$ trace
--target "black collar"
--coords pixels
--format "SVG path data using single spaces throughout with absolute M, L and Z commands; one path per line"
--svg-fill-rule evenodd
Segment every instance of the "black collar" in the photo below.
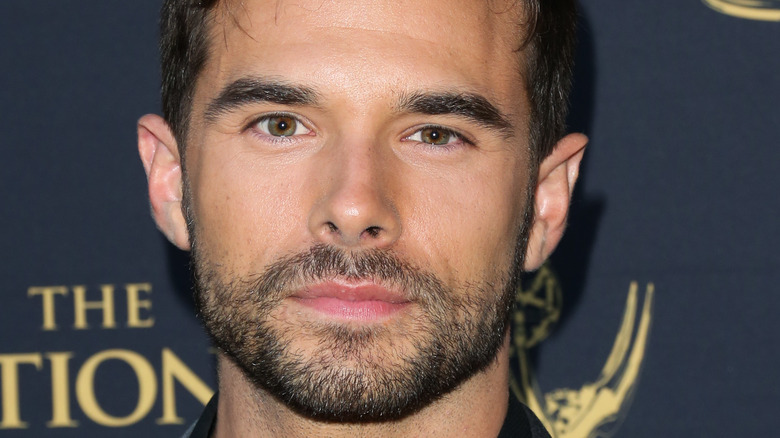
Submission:
M 216 392 L 205 407 L 201 415 L 195 424 L 186 432 L 182 438 L 209 438 L 212 434 L 212 430 L 216 422 L 218 398 L 218 392 Z
M 510 393 L 507 414 L 498 438 L 550 438 L 549 434 L 540 421 L 530 409 L 519 401 L 514 395 Z

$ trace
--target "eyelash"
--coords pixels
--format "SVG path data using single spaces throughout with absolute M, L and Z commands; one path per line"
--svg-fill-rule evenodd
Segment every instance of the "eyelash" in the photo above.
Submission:
M 431 124 L 433 125 L 425 125 L 418 128 L 411 134 L 405 137 L 404 140 L 413 141 L 420 143 L 432 149 L 439 150 L 449 150 L 463 145 L 470 146 L 474 146 L 474 142 L 464 135 L 450 128 L 439 125 Z M 435 129 L 448 134 L 454 138 L 452 142 L 440 145 L 438 145 L 418 140 L 413 140 L 410 138 L 427 129 Z
M 464 135 L 450 128 L 434 124 L 421 126 L 403 140 L 419 142 L 429 148 L 436 150 L 449 150 L 463 145 L 474 146 L 474 142 Z M 288 143 L 296 140 L 295 138 L 305 134 L 289 136 L 275 136 L 265 132 L 259 132 L 257 125 L 269 119 L 276 117 L 288 117 L 294 120 L 310 132 L 314 131 L 297 116 L 286 112 L 276 112 L 264 114 L 254 119 L 245 126 L 244 131 L 251 131 L 253 135 L 260 137 L 264 140 L 274 143 Z M 452 137 L 451 141 L 445 144 L 439 145 L 419 140 L 411 140 L 411 137 L 418 134 L 427 129 L 435 129 Z

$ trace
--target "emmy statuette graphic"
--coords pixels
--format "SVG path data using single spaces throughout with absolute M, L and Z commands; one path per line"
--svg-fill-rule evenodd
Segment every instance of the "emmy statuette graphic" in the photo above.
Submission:
M 514 320 L 513 355 L 517 362 L 517 373 L 511 380 L 512 392 L 534 411 L 554 438 L 592 438 L 612 436 L 627 413 L 632 395 L 636 388 L 645 353 L 651 323 L 654 286 L 651 282 L 647 284 L 638 325 L 636 321 L 638 306 L 638 284 L 631 281 L 623 318 L 611 351 L 607 358 L 599 376 L 595 381 L 583 384 L 579 389 L 558 389 L 542 394 L 526 352 L 547 337 L 560 316 L 562 297 L 562 291 L 553 271 L 546 264 L 535 275 L 528 286 L 517 291 L 516 297 L 517 309 Z

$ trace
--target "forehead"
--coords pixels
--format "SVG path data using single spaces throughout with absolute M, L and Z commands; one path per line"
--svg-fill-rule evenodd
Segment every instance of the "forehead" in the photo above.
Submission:
M 520 3 L 500 0 L 430 0 L 422 1 L 400 0 L 252 0 L 224 0 L 218 3 L 220 13 L 230 17 L 234 23 L 258 27 L 294 25 L 304 27 L 337 27 L 405 34 L 425 38 L 433 34 L 443 34 L 445 30 L 454 26 L 473 25 L 470 31 L 483 26 L 493 30 L 499 22 L 515 23 Z M 467 35 L 464 31 L 445 35 L 457 39 L 466 39 Z
M 460 88 L 494 97 L 501 95 L 510 99 L 520 88 L 522 57 L 517 52 L 522 37 L 521 2 L 505 0 L 259 0 L 233 1 L 227 0 L 220 3 L 211 14 L 209 56 L 196 88 L 217 89 L 238 78 L 249 75 L 275 76 L 293 82 L 328 86 L 338 84 L 343 90 L 346 85 L 354 91 L 406 88 L 398 91 L 413 91 L 417 88 Z

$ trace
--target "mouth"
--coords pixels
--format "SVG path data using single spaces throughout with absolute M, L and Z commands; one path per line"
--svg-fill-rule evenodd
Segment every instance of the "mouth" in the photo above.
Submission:
M 326 318 L 346 321 L 367 322 L 377 322 L 388 318 L 404 309 L 412 303 L 404 294 L 397 291 L 372 282 L 351 283 L 334 281 L 330 281 L 306 287 L 292 295 L 289 299 L 300 305 L 322 315 Z

